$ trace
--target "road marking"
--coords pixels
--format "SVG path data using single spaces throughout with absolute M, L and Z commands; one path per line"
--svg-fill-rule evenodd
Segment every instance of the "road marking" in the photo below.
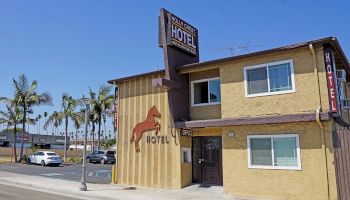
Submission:
M 20 167 L 17 166 L 13 166 L 7 165 L 0 165 L 0 167 L 14 168 L 16 168 L 16 169 Z
M 55 176 L 61 176 L 64 174 L 54 173 L 49 173 L 45 174 L 41 174 L 41 175 L 50 177 Z
M 96 170 L 96 172 L 103 173 L 111 173 L 111 170 Z

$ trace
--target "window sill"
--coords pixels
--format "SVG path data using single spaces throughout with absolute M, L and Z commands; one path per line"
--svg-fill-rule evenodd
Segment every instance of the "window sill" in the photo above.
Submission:
M 297 92 L 294 90 L 289 90 L 287 91 L 272 92 L 264 93 L 250 94 L 246 94 L 245 97 L 250 98 L 254 97 L 269 96 L 278 95 L 285 94 L 289 94 Z
M 190 105 L 193 107 L 206 106 L 214 105 L 218 105 L 222 103 L 220 102 L 211 102 L 213 103 L 208 103 L 194 104 Z
M 297 171 L 301 171 L 301 166 L 295 167 L 285 167 L 279 166 L 281 167 L 275 166 L 248 166 L 249 169 L 260 169 L 275 170 L 288 170 Z

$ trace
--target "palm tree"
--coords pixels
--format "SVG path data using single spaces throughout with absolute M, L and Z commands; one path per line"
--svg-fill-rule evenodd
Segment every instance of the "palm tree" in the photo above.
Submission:
M 35 118 L 36 124 L 36 135 L 38 132 L 38 117 Z
M 14 138 L 13 145 L 14 159 L 16 163 L 17 161 L 16 143 L 17 133 L 17 125 L 20 124 L 22 117 L 22 113 L 18 106 L 14 104 L 10 105 L 8 105 L 10 104 L 6 105 L 7 110 L 6 112 L 2 111 L 0 111 L 0 124 L 6 124 L 8 128 L 9 127 L 13 126 L 14 128 L 13 127 Z M 15 103 L 14 101 L 13 103 Z
M 39 136 L 40 134 L 41 127 L 40 122 L 42 117 L 40 113 L 37 118 L 38 118 L 38 128 L 39 126 L 38 130 Z
M 66 94 L 63 94 L 62 99 L 62 106 L 63 110 L 61 113 L 63 120 L 64 118 L 65 124 L 65 144 L 64 159 L 66 163 L 67 161 L 67 142 L 68 126 L 69 120 L 70 118 L 73 122 L 76 116 L 75 112 L 74 112 L 78 104 L 78 102 L 70 96 Z
M 101 143 L 100 144 L 101 129 L 102 119 L 103 121 L 102 115 L 106 114 L 107 115 L 111 115 L 114 103 L 114 96 L 110 94 L 113 87 L 109 86 L 101 85 L 103 86 L 100 86 L 97 96 L 89 87 L 90 92 L 89 93 L 92 100 L 91 103 L 91 110 L 93 115 L 93 119 L 97 122 L 98 126 L 98 149 L 100 149 Z
M 106 124 L 107 118 L 106 120 L 107 116 L 106 115 L 108 114 L 104 113 L 102 116 L 103 119 L 104 131 L 102 131 L 102 136 L 104 132 L 105 136 L 107 134 L 106 129 Z
M 47 121 L 47 119 L 48 113 L 46 112 L 43 113 L 45 120 L 45 124 Z M 48 129 L 47 131 L 47 136 L 48 134 Z
M 75 129 L 76 129 L 76 133 L 75 137 L 76 141 L 75 140 L 76 147 L 76 151 L 77 149 L 77 142 L 79 130 L 80 129 L 84 119 L 83 120 L 84 116 L 84 113 L 82 112 L 78 112 L 80 113 L 76 113 L 74 116 L 73 120 Z
M 75 115 L 76 115 L 74 111 L 77 106 L 78 102 L 71 96 L 70 96 L 67 94 L 63 94 L 62 97 L 62 104 L 61 102 L 62 111 L 57 113 L 56 112 L 59 121 L 60 121 L 64 120 L 65 126 L 65 131 L 64 135 L 65 135 L 64 154 L 64 159 L 66 163 L 67 161 L 67 149 L 68 137 L 68 133 L 69 119 L 70 119 L 74 121 Z
M 21 108 L 19 109 L 23 112 L 22 119 L 22 130 L 21 147 L 19 161 L 21 161 L 23 156 L 24 138 L 25 131 L 27 120 L 27 116 L 28 112 L 32 107 L 42 105 L 52 105 L 52 98 L 50 94 L 46 92 L 42 93 L 43 94 L 38 94 L 36 90 L 38 85 L 37 81 L 35 80 L 30 83 L 26 76 L 27 75 L 21 74 L 18 78 L 18 80 L 13 79 L 13 84 L 15 88 L 15 96 L 14 101 L 16 101 L 16 104 Z
M 94 120 L 94 116 L 93 111 L 90 110 L 89 117 L 88 115 L 89 119 L 89 123 L 91 123 L 92 127 L 90 135 L 92 137 L 91 150 L 94 151 L 95 149 L 95 125 L 97 122 L 95 118 Z
M 54 111 L 48 118 L 48 119 L 44 125 L 44 129 L 46 130 L 50 124 L 53 125 L 53 133 L 51 134 L 55 135 L 57 130 L 58 126 L 61 125 L 62 121 L 62 118 L 60 117 L 58 112 L 56 111 Z

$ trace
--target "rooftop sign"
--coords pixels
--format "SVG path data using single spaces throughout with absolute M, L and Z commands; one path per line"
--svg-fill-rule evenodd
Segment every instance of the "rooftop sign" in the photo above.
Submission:
M 189 24 L 178 17 L 174 15 L 169 12 L 168 14 L 168 18 L 170 22 L 169 24 L 168 22 L 168 44 L 171 45 L 175 46 L 193 55 L 197 56 L 198 50 L 198 30 Z
M 167 36 L 166 41 L 167 39 L 167 45 L 175 47 L 193 56 L 198 56 L 198 30 L 194 27 L 180 18 L 169 12 L 164 9 L 166 18 L 167 18 L 165 25 Z M 160 41 L 160 45 L 161 47 L 161 43 Z M 164 27 L 159 27 L 162 28 Z

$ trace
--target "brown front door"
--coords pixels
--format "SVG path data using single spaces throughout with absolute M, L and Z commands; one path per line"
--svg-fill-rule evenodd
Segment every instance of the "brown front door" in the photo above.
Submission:
M 221 137 L 194 137 L 193 140 L 193 182 L 196 183 L 211 184 L 218 185 L 222 185 L 222 152 Z

